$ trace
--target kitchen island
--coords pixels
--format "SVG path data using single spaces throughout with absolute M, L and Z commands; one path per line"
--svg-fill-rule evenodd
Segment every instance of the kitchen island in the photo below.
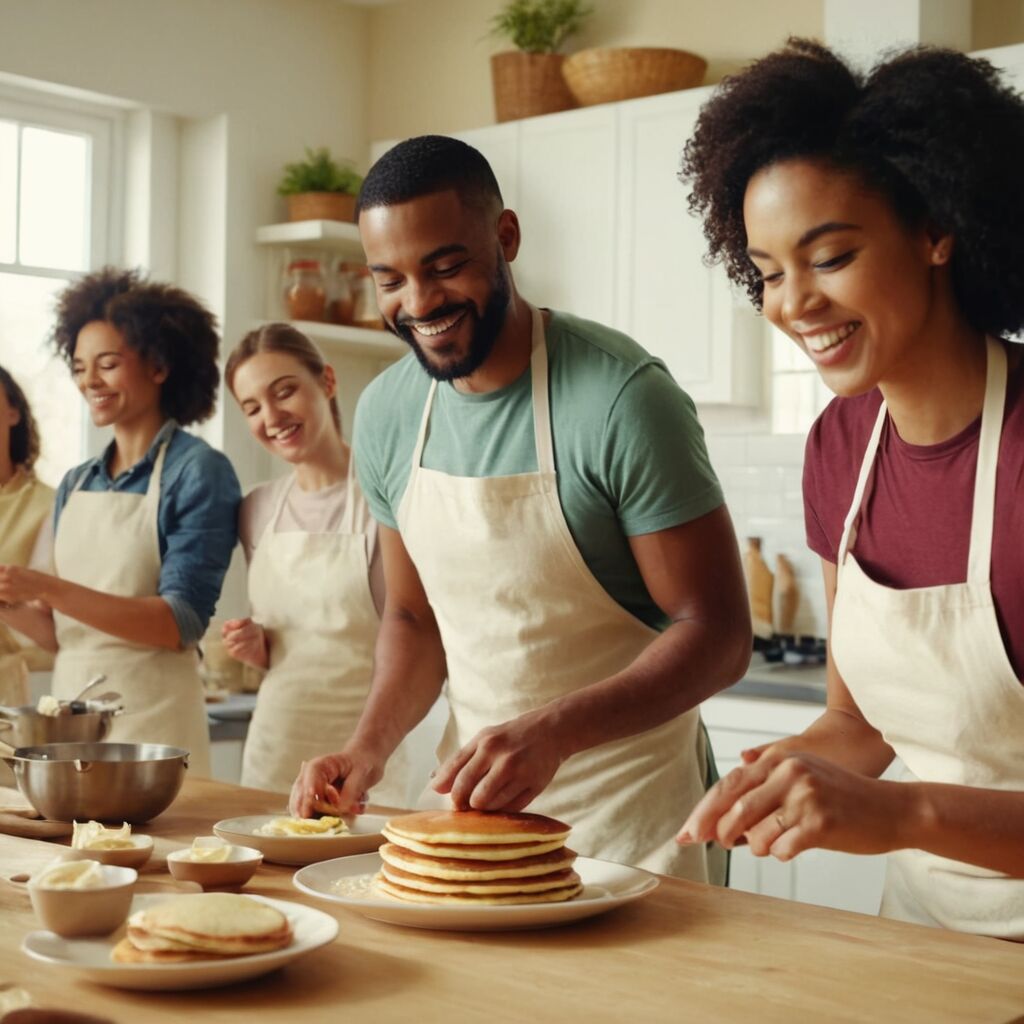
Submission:
M 25 933 L 38 927 L 26 892 L 5 880 L 53 859 L 53 843 L 0 835 L 0 914 L 0 981 L 27 989 L 35 1007 L 60 1006 L 114 1021 L 295 1022 L 354 1020 L 397 1022 L 753 1021 L 946 1022 L 1010 1022 L 1024 1012 L 1024 948 L 1016 944 L 935 930 L 666 878 L 649 897 L 599 917 L 557 929 L 502 933 L 459 933 L 404 929 L 365 919 L 334 904 L 302 895 L 291 884 L 294 868 L 265 863 L 244 892 L 304 902 L 336 916 L 341 927 L 337 939 L 269 976 L 225 988 L 185 992 L 131 992 L 74 980 L 60 968 L 30 960 L 19 948 Z M 204 834 L 221 818 L 280 810 L 281 797 L 212 781 L 190 778 L 172 807 L 138 831 L 155 836 L 156 853 L 140 875 L 140 892 L 180 892 L 164 868 L 165 853 Z

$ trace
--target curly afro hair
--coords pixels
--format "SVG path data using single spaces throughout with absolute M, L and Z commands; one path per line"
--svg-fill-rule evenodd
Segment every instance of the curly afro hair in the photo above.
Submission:
M 723 81 L 702 110 L 694 134 L 686 145 L 679 179 L 690 184 L 689 211 L 701 217 L 709 246 L 707 262 L 723 262 L 731 279 L 746 290 L 756 308 L 761 309 L 764 283 L 746 252 L 743 201 L 748 182 L 761 168 L 793 158 L 818 160 L 852 174 L 888 200 L 896 214 L 909 226 L 926 226 L 953 236 L 952 281 L 955 298 L 970 325 L 998 336 L 1018 333 L 1024 325 L 1024 195 L 1019 172 L 1024 163 L 1024 99 L 1001 81 L 997 70 L 988 62 L 951 50 L 923 47 L 907 50 L 878 63 L 867 76 L 856 73 L 828 48 L 809 40 L 791 38 L 784 47 Z
M 52 337 L 57 353 L 72 367 L 78 334 L 89 322 L 104 321 L 118 329 L 129 346 L 154 365 L 169 371 L 161 389 L 161 410 L 184 426 L 206 420 L 214 411 L 220 376 L 217 364 L 219 341 L 215 317 L 199 301 L 178 287 L 147 281 L 139 271 L 106 267 L 71 284 L 58 296 L 57 320 Z
M 9 455 L 14 466 L 22 465 L 27 471 L 31 471 L 40 453 L 40 437 L 38 427 L 27 398 L 24 392 L 4 366 L 0 366 L 0 387 L 4 391 L 8 404 L 19 413 L 19 422 L 11 427 L 9 437 Z

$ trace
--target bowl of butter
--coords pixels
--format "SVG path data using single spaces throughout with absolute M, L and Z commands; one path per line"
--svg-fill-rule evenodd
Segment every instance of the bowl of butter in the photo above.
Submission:
M 262 863 L 263 855 L 258 849 L 231 844 L 216 836 L 199 836 L 194 839 L 191 847 L 177 850 L 167 855 L 167 866 L 171 875 L 178 881 L 196 882 L 205 890 L 212 889 L 231 890 L 241 888 L 253 875 Z
M 106 865 L 140 869 L 149 859 L 153 851 L 153 840 L 150 836 L 132 833 L 132 827 L 128 822 L 117 828 L 108 828 L 96 821 L 80 822 L 73 823 L 72 845 L 63 852 L 64 860 L 92 859 Z
M 45 928 L 65 938 L 106 935 L 114 931 L 128 916 L 138 875 L 135 869 L 105 865 L 93 860 L 61 861 L 46 866 L 34 873 L 26 885 L 35 913 Z

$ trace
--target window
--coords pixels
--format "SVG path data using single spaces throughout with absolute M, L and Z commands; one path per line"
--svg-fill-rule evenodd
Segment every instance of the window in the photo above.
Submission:
M 0 361 L 24 389 L 40 427 L 42 453 L 36 468 L 41 479 L 52 485 L 85 456 L 86 412 L 64 364 L 52 355 L 47 339 L 52 329 L 55 297 L 74 278 L 109 261 L 109 223 L 112 153 L 117 123 L 115 117 L 25 101 L 22 94 L 12 95 L 0 90 Z
M 833 397 L 833 393 L 827 388 L 813 364 L 792 339 L 776 328 L 770 327 L 772 361 L 771 380 L 771 401 L 772 433 L 807 434 L 815 419 Z

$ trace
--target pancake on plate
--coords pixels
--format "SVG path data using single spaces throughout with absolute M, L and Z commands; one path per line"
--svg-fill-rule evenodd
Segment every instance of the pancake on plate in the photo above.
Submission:
M 112 951 L 112 960 L 125 963 L 165 963 L 199 959 L 212 959 L 273 951 L 289 945 L 292 940 L 292 930 L 287 918 L 276 908 L 246 896 L 228 893 L 200 893 L 177 896 L 135 913 L 129 917 L 127 935 Z
M 374 891 L 409 902 L 481 905 L 491 905 L 563 901 L 577 896 L 582 888 L 579 877 L 571 868 L 577 854 L 563 847 L 571 828 L 562 822 L 539 814 L 467 811 L 423 811 L 391 819 L 382 831 L 389 842 L 380 849 L 383 866 L 372 882 Z

